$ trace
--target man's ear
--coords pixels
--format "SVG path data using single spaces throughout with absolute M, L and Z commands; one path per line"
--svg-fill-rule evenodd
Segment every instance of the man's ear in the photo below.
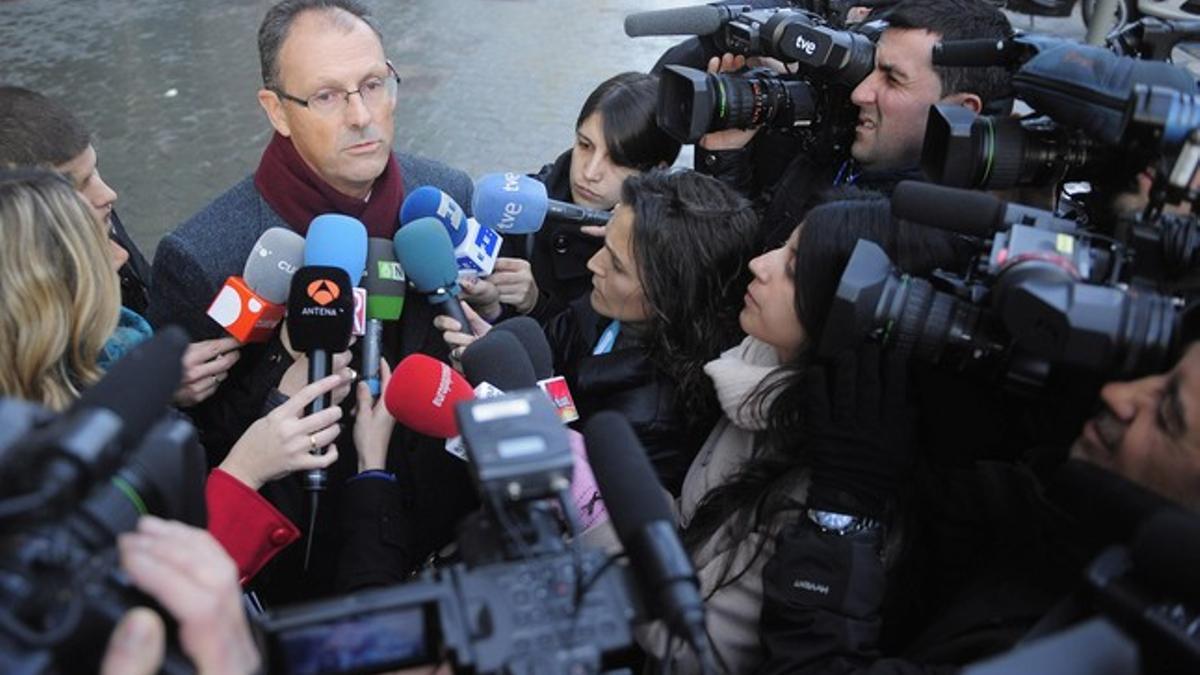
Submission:
M 265 112 L 273 128 L 280 134 L 285 137 L 290 137 L 290 127 L 283 109 L 283 103 L 276 93 L 267 89 L 260 89 L 257 94 L 258 101 Z
M 944 97 L 940 102 L 955 104 L 967 108 L 976 114 L 979 114 L 983 108 L 982 100 L 978 95 L 971 93 L 956 93 Z

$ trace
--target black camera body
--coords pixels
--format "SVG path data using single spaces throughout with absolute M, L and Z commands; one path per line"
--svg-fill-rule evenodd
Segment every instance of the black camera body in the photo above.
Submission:
M 116 439 L 121 423 L 107 410 L 90 409 L 54 417 L 39 413 L 33 422 L 7 401 L 0 404 L 0 417 L 6 428 L 25 429 L 25 433 L 2 450 L 4 473 L 20 472 L 24 478 L 8 482 L 0 508 L 0 671 L 25 673 L 76 672 L 82 663 L 99 663 L 114 625 L 129 608 L 154 603 L 130 585 L 118 568 L 115 546 L 117 535 L 135 529 L 138 518 L 148 512 L 203 527 L 205 460 L 190 423 L 167 416 L 150 428 L 135 448 L 123 448 Z M 169 649 L 163 667 L 166 672 L 192 672 L 186 658 L 174 647 Z M 23 484 L 38 486 L 32 493 Z M 57 492 L 55 499 L 42 498 Z
M 858 31 L 834 29 L 818 14 L 796 9 L 750 10 L 730 16 L 710 38 L 722 52 L 775 58 L 787 63 L 798 63 L 798 73 L 784 76 L 764 67 L 735 74 L 713 74 L 681 66 L 667 66 L 663 72 L 656 120 L 662 129 L 681 143 L 695 143 L 705 133 L 733 128 L 748 128 L 764 125 L 780 129 L 819 127 L 853 114 L 854 107 L 849 102 L 849 92 L 874 69 L 874 42 L 883 26 L 875 21 Z
M 627 652 L 635 643 L 630 624 L 642 614 L 625 569 L 600 551 L 584 549 L 563 539 L 562 517 L 572 522 L 570 499 L 566 496 L 573 464 L 568 436 L 547 396 L 537 388 L 459 404 L 455 412 L 470 461 L 470 471 L 485 505 L 482 511 L 465 520 L 458 537 L 462 563 L 424 573 L 412 582 L 285 609 L 260 617 L 259 628 L 271 673 L 374 673 L 407 666 L 451 663 L 458 672 L 495 673 L 594 673 L 609 659 Z
M 922 223 L 922 206 L 944 198 L 944 212 L 987 209 L 987 200 L 995 201 L 996 220 L 991 237 L 980 239 L 980 253 L 965 274 L 939 271 L 934 282 L 901 273 L 875 243 L 860 240 L 847 264 L 830 311 L 821 347 L 824 354 L 871 337 L 924 361 L 1005 378 L 1020 388 L 1043 385 L 1054 365 L 1105 375 L 1130 376 L 1160 372 L 1178 355 L 1182 299 L 1127 285 L 1129 253 L 1120 243 L 1076 230 L 1074 222 L 1029 207 L 1010 207 L 988 195 L 916 183 L 900 183 L 894 196 L 893 213 Z

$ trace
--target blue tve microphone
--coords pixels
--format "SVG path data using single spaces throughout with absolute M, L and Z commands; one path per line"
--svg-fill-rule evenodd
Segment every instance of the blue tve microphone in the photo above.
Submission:
M 482 224 L 492 228 L 503 234 L 526 234 L 538 231 L 547 219 L 557 220 L 586 225 L 606 225 L 611 216 L 610 212 L 587 208 L 548 198 L 544 184 L 525 175 L 509 172 L 488 174 L 482 177 L 476 182 L 472 200 L 472 210 L 476 219 Z
M 458 272 L 454 257 L 454 250 L 449 236 L 441 222 L 435 218 L 426 217 L 417 219 L 401 227 L 394 236 L 393 242 L 397 259 L 404 270 L 411 286 L 442 312 L 459 322 L 465 332 L 471 333 L 470 325 L 458 301 Z
M 466 216 L 462 208 L 450 195 L 432 186 L 422 186 L 409 194 L 402 205 L 400 213 L 401 226 L 423 217 L 433 217 L 443 224 L 452 242 L 458 271 L 479 276 L 489 276 L 493 270 L 503 239 L 494 229 Z

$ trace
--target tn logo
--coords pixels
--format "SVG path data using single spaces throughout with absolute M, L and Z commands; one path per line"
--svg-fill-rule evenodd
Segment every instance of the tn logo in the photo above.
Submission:
M 324 306 L 336 300 L 340 295 L 340 291 L 337 284 L 325 279 L 319 279 L 310 283 L 307 289 L 308 296 L 319 305 Z

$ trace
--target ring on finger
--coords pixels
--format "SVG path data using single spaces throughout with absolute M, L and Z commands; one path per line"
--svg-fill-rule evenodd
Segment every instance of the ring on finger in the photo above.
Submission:
M 310 451 L 314 453 L 318 450 L 317 445 L 314 435 L 310 434 L 309 437 L 310 447 Z

